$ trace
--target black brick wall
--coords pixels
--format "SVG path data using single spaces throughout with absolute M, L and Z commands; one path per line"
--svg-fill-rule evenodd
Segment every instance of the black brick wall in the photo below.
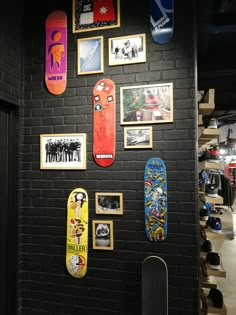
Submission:
M 198 224 L 196 186 L 197 177 L 196 160 L 196 121 L 194 35 L 193 23 L 194 17 L 194 1 L 175 1 L 175 29 L 173 38 L 169 44 L 161 46 L 154 44 L 149 33 L 149 19 L 148 4 L 144 1 L 129 1 L 121 0 L 121 27 L 116 29 L 76 34 L 71 33 L 71 1 L 53 1 L 46 3 L 31 3 L 31 7 L 26 8 L 24 22 L 24 102 L 21 113 L 23 136 L 20 146 L 20 194 L 19 243 L 19 315 L 76 314 L 83 312 L 90 315 L 136 315 L 141 313 L 141 269 L 143 260 L 150 255 L 158 255 L 166 261 L 169 272 L 169 315 L 198 314 L 198 272 L 199 268 L 198 247 Z M 153 150 L 124 150 L 123 137 L 123 128 L 120 124 L 119 90 L 121 86 L 158 83 L 173 82 L 174 88 L 174 123 L 153 125 Z M 115 81 L 117 104 L 116 135 L 116 158 L 114 164 L 108 168 L 102 168 L 96 165 L 92 157 L 92 92 L 95 84 L 101 77 L 108 77 Z M 144 207 L 143 203 L 144 169 L 146 160 L 154 156 L 162 158 L 166 162 L 168 181 L 168 236 L 166 241 L 152 244 L 146 240 L 144 225 Z M 72 278 L 67 272 L 65 263 L 66 227 L 66 205 L 69 194 L 75 187 L 81 187 L 87 190 L 89 198 L 89 246 L 87 275 L 81 279 Z M 53 96 L 47 90 L 44 83 L 44 70 L 45 20 L 50 11 L 58 9 L 66 10 L 68 17 L 68 80 L 66 92 L 59 96 Z M 43 133 L 88 133 L 87 171 L 39 171 L 39 135 Z M 97 251 L 92 249 L 92 241 L 91 228 L 93 219 L 99 219 L 95 213 L 95 194 L 98 191 L 124 192 L 124 215 L 117 217 L 106 216 L 105 219 L 112 219 L 114 223 L 114 251 Z M 108 67 L 107 38 L 138 33 L 147 33 L 147 62 L 142 64 Z M 104 35 L 105 49 L 105 73 L 100 75 L 76 76 L 77 65 L 77 38 L 94 36 L 100 34 Z M 158 296 L 154 291 L 153 297 L 159 304 Z

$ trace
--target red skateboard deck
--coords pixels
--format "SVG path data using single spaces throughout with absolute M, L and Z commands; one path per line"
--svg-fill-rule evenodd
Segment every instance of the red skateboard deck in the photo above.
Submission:
M 87 193 L 84 189 L 80 188 L 75 188 L 70 194 L 68 198 L 67 207 L 67 231 L 66 254 L 66 266 L 68 271 L 73 277 L 80 278 L 84 277 L 87 271 L 88 242 L 88 197 Z
M 98 81 L 95 86 L 93 92 L 93 104 L 94 108 L 93 113 L 93 155 L 95 162 L 99 165 L 103 167 L 107 167 L 111 165 L 114 161 L 115 155 L 115 111 L 116 113 L 115 104 L 115 85 L 113 81 L 109 79 L 105 78 Z
M 45 25 L 46 33 L 45 58 L 45 82 L 48 89 L 51 94 L 57 95 L 61 94 L 65 91 L 67 79 L 67 14 L 63 11 L 55 11 L 47 16 Z

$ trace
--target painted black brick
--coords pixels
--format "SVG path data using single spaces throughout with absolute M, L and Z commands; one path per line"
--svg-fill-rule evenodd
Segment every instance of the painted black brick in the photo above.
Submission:
M 158 255 L 167 261 L 169 272 L 169 315 L 185 314 L 192 315 L 198 314 L 198 261 L 196 187 L 197 172 L 196 167 L 196 109 L 193 91 L 195 89 L 193 45 L 194 45 L 193 14 L 186 16 L 184 12 L 194 12 L 193 1 L 175 3 L 175 30 L 173 38 L 169 44 L 160 46 L 154 44 L 149 33 L 148 23 L 149 19 L 148 5 L 136 1 L 136 11 L 132 11 L 132 2 L 121 0 L 121 28 L 101 31 L 105 42 L 105 73 L 101 75 L 76 76 L 76 43 L 77 35 L 71 33 L 71 3 L 53 1 L 39 5 L 37 15 L 32 18 L 30 6 L 26 12 L 24 46 L 25 59 L 24 70 L 24 108 L 21 112 L 22 127 L 20 184 L 21 194 L 19 229 L 20 236 L 19 253 L 19 310 L 19 314 L 48 315 L 53 313 L 67 315 L 82 312 L 91 315 L 136 315 L 141 313 L 141 268 L 143 259 L 149 255 Z M 174 122 L 170 124 L 161 124 L 153 125 L 153 150 L 123 150 L 123 127 L 119 123 L 120 103 L 120 86 L 168 82 L 173 82 L 174 90 Z M 92 92 L 94 84 L 102 77 L 111 77 L 116 84 L 117 116 L 117 146 L 116 159 L 113 165 L 103 170 L 92 161 Z M 66 205 L 68 194 L 76 187 L 83 187 L 88 191 L 90 223 L 88 273 L 84 279 L 74 279 L 67 273 L 65 265 Z M 162 243 L 149 243 L 145 238 L 143 204 L 143 173 L 146 160 L 154 155 L 164 159 L 167 167 L 168 185 L 168 215 L 169 223 L 167 240 Z M 44 82 L 44 21 L 49 12 L 59 8 L 64 9 L 68 14 L 68 81 L 65 93 L 56 97 L 47 92 Z M 39 171 L 39 134 L 44 133 L 71 133 L 83 132 L 88 134 L 88 156 L 87 171 Z M 121 191 L 124 195 L 124 215 L 118 218 L 110 216 L 104 217 L 114 221 L 114 251 L 109 252 L 96 251 L 92 249 L 92 241 L 91 228 L 93 219 L 98 219 L 94 209 L 95 191 Z M 147 62 L 143 64 L 109 67 L 107 60 L 107 41 L 109 37 L 121 36 L 136 33 L 146 33 L 147 41 Z M 97 31 L 81 35 L 85 37 L 98 35 Z M 3 90 L 9 94 L 11 90 L 7 83 Z M 17 81 L 13 81 L 17 91 Z

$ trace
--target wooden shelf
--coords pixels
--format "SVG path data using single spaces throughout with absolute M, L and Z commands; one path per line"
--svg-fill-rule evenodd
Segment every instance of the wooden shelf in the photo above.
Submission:
M 208 308 L 208 314 L 214 314 L 227 315 L 227 310 L 225 305 L 223 303 L 223 307 L 221 308 L 217 308 L 212 305 L 212 302 L 210 298 L 206 297 Z
M 202 281 L 202 287 L 207 288 L 217 288 L 217 281 L 215 277 L 213 276 L 209 276 L 209 279 L 206 281 Z
M 200 136 L 199 134 L 198 143 L 199 148 L 206 144 L 214 139 L 216 139 L 220 134 L 220 129 L 216 129 L 206 128 L 202 130 Z
M 203 169 L 212 169 L 219 170 L 223 169 L 223 164 L 220 162 L 215 162 L 217 163 L 207 161 L 203 161 L 199 163 L 199 167 Z
M 220 277 L 225 278 L 226 276 L 226 272 L 222 265 L 221 264 L 221 268 L 218 270 L 213 269 L 209 268 L 209 266 L 210 265 L 206 264 L 207 270 L 207 272 L 209 276 Z
M 215 104 L 214 100 L 215 96 L 215 89 L 209 89 L 208 91 L 203 98 L 202 102 L 200 102 L 198 106 L 198 110 L 199 114 L 204 115 L 209 115 L 213 112 L 215 108 Z
M 218 197 L 211 197 L 206 195 L 205 192 L 200 191 L 198 192 L 200 195 L 204 195 L 205 197 L 206 202 L 208 202 L 212 204 L 223 204 L 224 200 L 222 199 L 224 198 L 218 195 L 216 196 Z

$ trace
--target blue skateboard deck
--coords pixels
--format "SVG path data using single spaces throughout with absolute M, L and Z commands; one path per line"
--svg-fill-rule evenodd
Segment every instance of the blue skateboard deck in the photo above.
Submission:
M 168 43 L 171 39 L 173 34 L 174 24 L 174 0 L 150 0 L 150 29 L 153 41 L 157 44 L 164 44 Z
M 146 235 L 148 240 L 153 242 L 166 240 L 167 234 L 167 183 L 166 168 L 164 162 L 159 158 L 150 158 L 146 163 L 145 168 L 144 181 L 145 179 L 144 190 L 145 221 Z
M 168 315 L 168 271 L 167 266 L 164 260 L 157 256 L 148 256 L 144 261 L 142 265 L 142 315 L 151 315 L 155 314 L 160 315 Z

